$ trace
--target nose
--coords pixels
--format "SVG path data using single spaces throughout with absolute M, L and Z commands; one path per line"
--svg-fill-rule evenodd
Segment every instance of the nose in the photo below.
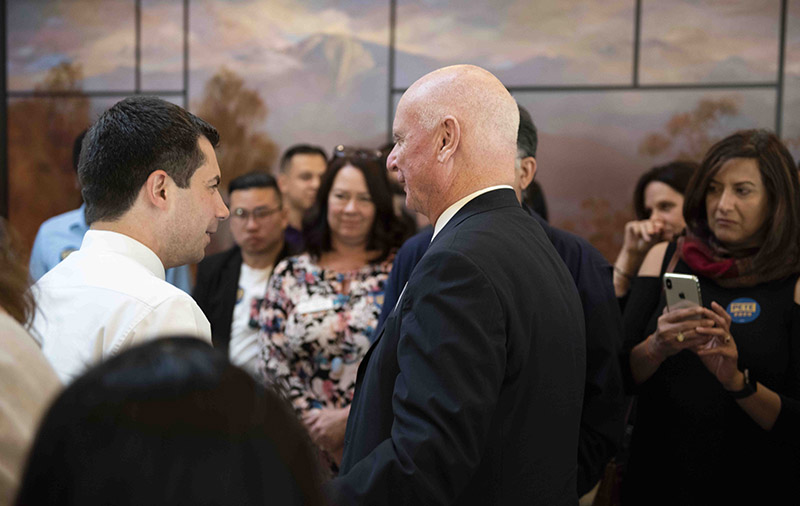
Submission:
M 386 165 L 387 171 L 396 171 L 397 169 L 396 158 L 397 160 L 396 153 L 395 154 L 397 145 L 395 144 L 387 158 Z
M 722 193 L 717 204 L 717 209 L 722 212 L 726 213 L 733 209 L 734 200 L 732 192 L 725 188 Z
M 659 220 L 664 221 L 665 216 L 663 215 L 666 214 L 662 211 L 657 209 L 652 211 L 650 218 L 652 220 Z
M 255 216 L 252 212 L 247 218 L 246 222 L 245 223 L 245 228 L 251 230 L 258 228 L 258 224 L 256 220 Z
M 215 215 L 219 221 L 223 221 L 227 219 L 230 213 L 228 208 L 225 204 L 220 194 L 217 192 L 217 206 L 216 210 Z
M 345 208 L 343 210 L 347 213 L 352 213 L 357 211 L 356 198 L 352 198 L 347 201 Z

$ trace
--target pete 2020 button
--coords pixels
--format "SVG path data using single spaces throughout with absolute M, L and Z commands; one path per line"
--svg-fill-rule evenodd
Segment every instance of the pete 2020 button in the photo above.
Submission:
M 739 298 L 732 301 L 728 306 L 726 310 L 731 317 L 733 323 L 748 323 L 754 321 L 759 316 L 761 308 L 757 301 L 749 298 Z

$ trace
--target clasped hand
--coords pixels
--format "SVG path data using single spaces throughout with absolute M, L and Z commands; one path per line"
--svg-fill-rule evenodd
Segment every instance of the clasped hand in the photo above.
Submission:
M 349 412 L 349 407 L 343 408 L 333 408 L 313 409 L 306 412 L 301 416 L 313 441 L 321 448 L 327 451 L 333 456 L 340 454 L 343 446 L 347 419 Z

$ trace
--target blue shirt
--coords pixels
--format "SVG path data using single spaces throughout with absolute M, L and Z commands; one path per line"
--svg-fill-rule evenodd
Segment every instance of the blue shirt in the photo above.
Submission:
M 85 203 L 80 208 L 60 214 L 45 221 L 40 227 L 35 239 L 31 254 L 29 267 L 31 276 L 34 282 L 40 278 L 71 253 L 80 249 L 83 237 L 89 228 L 86 223 L 85 216 Z M 188 264 L 166 270 L 166 281 L 187 293 L 191 294 L 192 283 L 190 270 Z

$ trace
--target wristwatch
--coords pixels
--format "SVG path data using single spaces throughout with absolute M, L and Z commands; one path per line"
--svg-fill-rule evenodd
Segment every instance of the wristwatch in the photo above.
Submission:
M 747 397 L 755 393 L 757 388 L 757 382 L 753 381 L 751 382 L 749 371 L 746 367 L 743 372 L 744 378 L 744 386 L 742 389 L 735 391 L 729 391 L 729 393 L 733 399 L 742 399 Z

